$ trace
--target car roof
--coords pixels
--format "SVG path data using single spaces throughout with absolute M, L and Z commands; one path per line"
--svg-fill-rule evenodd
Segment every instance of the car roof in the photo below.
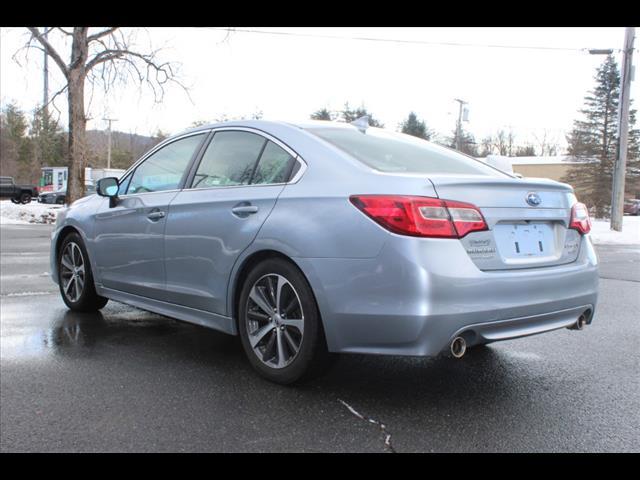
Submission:
M 351 129 L 356 129 L 356 127 L 350 124 L 342 122 L 315 120 L 288 121 L 270 120 L 250 120 L 238 120 L 214 123 L 207 124 L 185 130 L 175 135 L 173 135 L 169 138 L 177 137 L 189 133 L 201 131 L 206 131 L 214 128 L 227 127 L 241 127 L 254 128 L 258 130 L 262 130 L 267 132 L 272 128 L 286 126 L 298 129 L 307 129 L 325 127 Z

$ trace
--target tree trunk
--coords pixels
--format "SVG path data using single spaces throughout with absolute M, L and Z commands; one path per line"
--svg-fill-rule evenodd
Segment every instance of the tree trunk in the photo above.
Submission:
M 84 108 L 84 77 L 83 72 L 78 72 L 71 69 L 69 77 L 69 89 L 68 93 L 69 115 L 69 162 L 67 192 L 67 202 L 71 203 L 84 195 L 84 189 L 86 158 L 86 120 Z
M 69 204 L 83 196 L 85 191 L 85 169 L 87 161 L 86 154 L 86 120 L 84 102 L 84 87 L 86 76 L 85 64 L 88 56 L 87 27 L 74 27 L 71 62 L 68 74 L 68 97 L 69 119 L 69 161 L 67 191 L 67 203 Z

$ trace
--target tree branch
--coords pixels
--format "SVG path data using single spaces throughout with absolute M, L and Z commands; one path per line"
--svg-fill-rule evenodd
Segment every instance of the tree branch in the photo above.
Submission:
M 58 53 L 48 41 L 47 39 L 43 37 L 38 28 L 34 27 L 27 27 L 31 32 L 34 38 L 36 38 L 43 46 L 47 52 L 47 53 L 56 63 L 59 67 L 66 78 L 68 78 L 68 69 L 66 65 Z
M 64 33 L 65 35 L 69 36 L 73 36 L 73 33 L 68 31 L 61 27 L 54 27 Z M 48 30 L 51 31 L 52 29 Z
M 142 54 L 135 54 L 135 55 L 127 50 L 117 49 L 106 49 L 99 52 L 87 63 L 86 68 L 87 72 L 96 66 L 107 61 L 117 59 L 129 54 L 142 57 Z
M 117 30 L 120 27 L 110 27 L 110 28 L 89 36 L 87 39 L 88 43 L 97 40 L 102 37 L 110 34 Z

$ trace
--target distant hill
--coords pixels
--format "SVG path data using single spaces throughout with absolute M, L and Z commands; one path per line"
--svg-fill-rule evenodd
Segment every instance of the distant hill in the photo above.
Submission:
M 111 168 L 127 168 L 149 150 L 163 139 L 162 137 L 152 137 L 116 131 L 112 131 Z M 107 166 L 107 147 L 108 137 L 107 132 L 100 130 L 87 130 L 87 153 L 89 161 L 89 166 L 98 168 Z

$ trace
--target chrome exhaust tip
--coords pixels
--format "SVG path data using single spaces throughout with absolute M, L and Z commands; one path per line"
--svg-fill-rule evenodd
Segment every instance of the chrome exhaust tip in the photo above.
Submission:
M 458 359 L 463 357 L 466 351 L 466 341 L 461 337 L 455 337 L 452 341 L 450 347 L 450 351 L 453 357 Z
M 587 316 L 583 313 L 578 319 L 575 324 L 574 324 L 568 328 L 572 330 L 583 330 L 587 324 Z

